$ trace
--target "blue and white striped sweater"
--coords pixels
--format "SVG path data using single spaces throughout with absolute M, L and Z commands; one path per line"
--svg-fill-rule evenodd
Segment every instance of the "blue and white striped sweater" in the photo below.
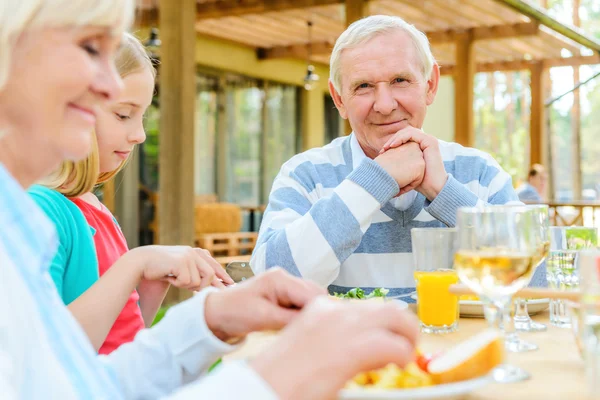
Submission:
M 256 274 L 278 265 L 293 274 L 316 282 L 332 291 L 344 292 L 353 287 L 373 288 L 384 287 L 391 289 L 391 296 L 414 291 L 410 230 L 415 227 L 435 227 L 454 226 L 457 208 L 464 206 L 518 202 L 510 177 L 491 156 L 478 150 L 440 141 L 440 149 L 449 178 L 443 190 L 432 203 L 422 195 L 413 191 L 394 199 L 399 189 L 393 178 L 376 163 L 365 156 L 354 135 L 337 139 L 325 147 L 312 149 L 297 155 L 284 164 L 274 182 L 251 263 Z

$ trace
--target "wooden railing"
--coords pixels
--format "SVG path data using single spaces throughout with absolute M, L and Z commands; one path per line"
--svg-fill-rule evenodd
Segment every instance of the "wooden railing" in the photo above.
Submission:
M 550 220 L 550 224 L 554 226 L 581 226 L 600 227 L 600 202 L 578 201 L 573 201 L 571 202 L 552 202 L 548 203 L 549 207 Z
M 258 234 L 255 232 L 237 232 L 233 233 L 219 233 L 203 234 L 198 236 L 196 245 L 209 251 L 215 259 L 225 267 L 229 263 L 233 261 L 244 261 L 249 262 L 253 250 L 256 244 Z

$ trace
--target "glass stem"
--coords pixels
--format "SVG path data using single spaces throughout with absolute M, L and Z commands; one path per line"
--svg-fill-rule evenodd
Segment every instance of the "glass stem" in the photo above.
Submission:
M 527 301 L 523 299 L 517 298 L 515 301 L 515 306 L 516 306 L 514 319 L 517 321 L 522 322 L 526 322 L 530 319 L 527 308 Z
M 483 299 L 484 315 L 486 320 L 490 328 L 495 329 L 502 331 L 501 326 L 501 318 L 499 318 L 499 311 L 497 307 L 491 302 Z
M 513 318 L 511 318 L 511 302 L 507 302 L 509 303 L 501 305 L 502 315 L 502 323 L 503 327 L 504 339 L 507 342 L 519 340 L 515 330 Z

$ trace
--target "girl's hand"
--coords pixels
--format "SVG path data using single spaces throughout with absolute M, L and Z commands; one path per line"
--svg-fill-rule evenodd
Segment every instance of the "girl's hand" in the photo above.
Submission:
M 212 258 L 207 250 L 185 246 L 162 246 L 154 245 L 141 247 L 131 250 L 129 255 L 138 259 L 141 267 L 141 278 L 152 281 L 161 280 L 180 288 L 184 288 L 194 291 L 198 291 L 210 285 L 221 288 L 234 283 L 218 262 Z

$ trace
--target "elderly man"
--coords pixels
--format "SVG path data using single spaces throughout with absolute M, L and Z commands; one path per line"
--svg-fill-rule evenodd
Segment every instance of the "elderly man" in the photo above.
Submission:
M 294 274 L 327 286 L 331 292 L 344 292 L 354 287 L 373 288 L 382 286 L 390 289 L 393 296 L 414 291 L 410 230 L 414 227 L 454 227 L 458 207 L 518 201 L 509 176 L 491 156 L 480 151 L 441 141 L 421 131 L 427 108 L 434 101 L 440 74 L 425 35 L 396 16 L 372 16 L 355 22 L 338 38 L 331 56 L 330 92 L 342 117 L 349 120 L 353 132 L 350 136 L 336 139 L 328 145 L 299 154 L 284 164 L 274 183 L 251 264 L 255 274 L 279 265 Z

